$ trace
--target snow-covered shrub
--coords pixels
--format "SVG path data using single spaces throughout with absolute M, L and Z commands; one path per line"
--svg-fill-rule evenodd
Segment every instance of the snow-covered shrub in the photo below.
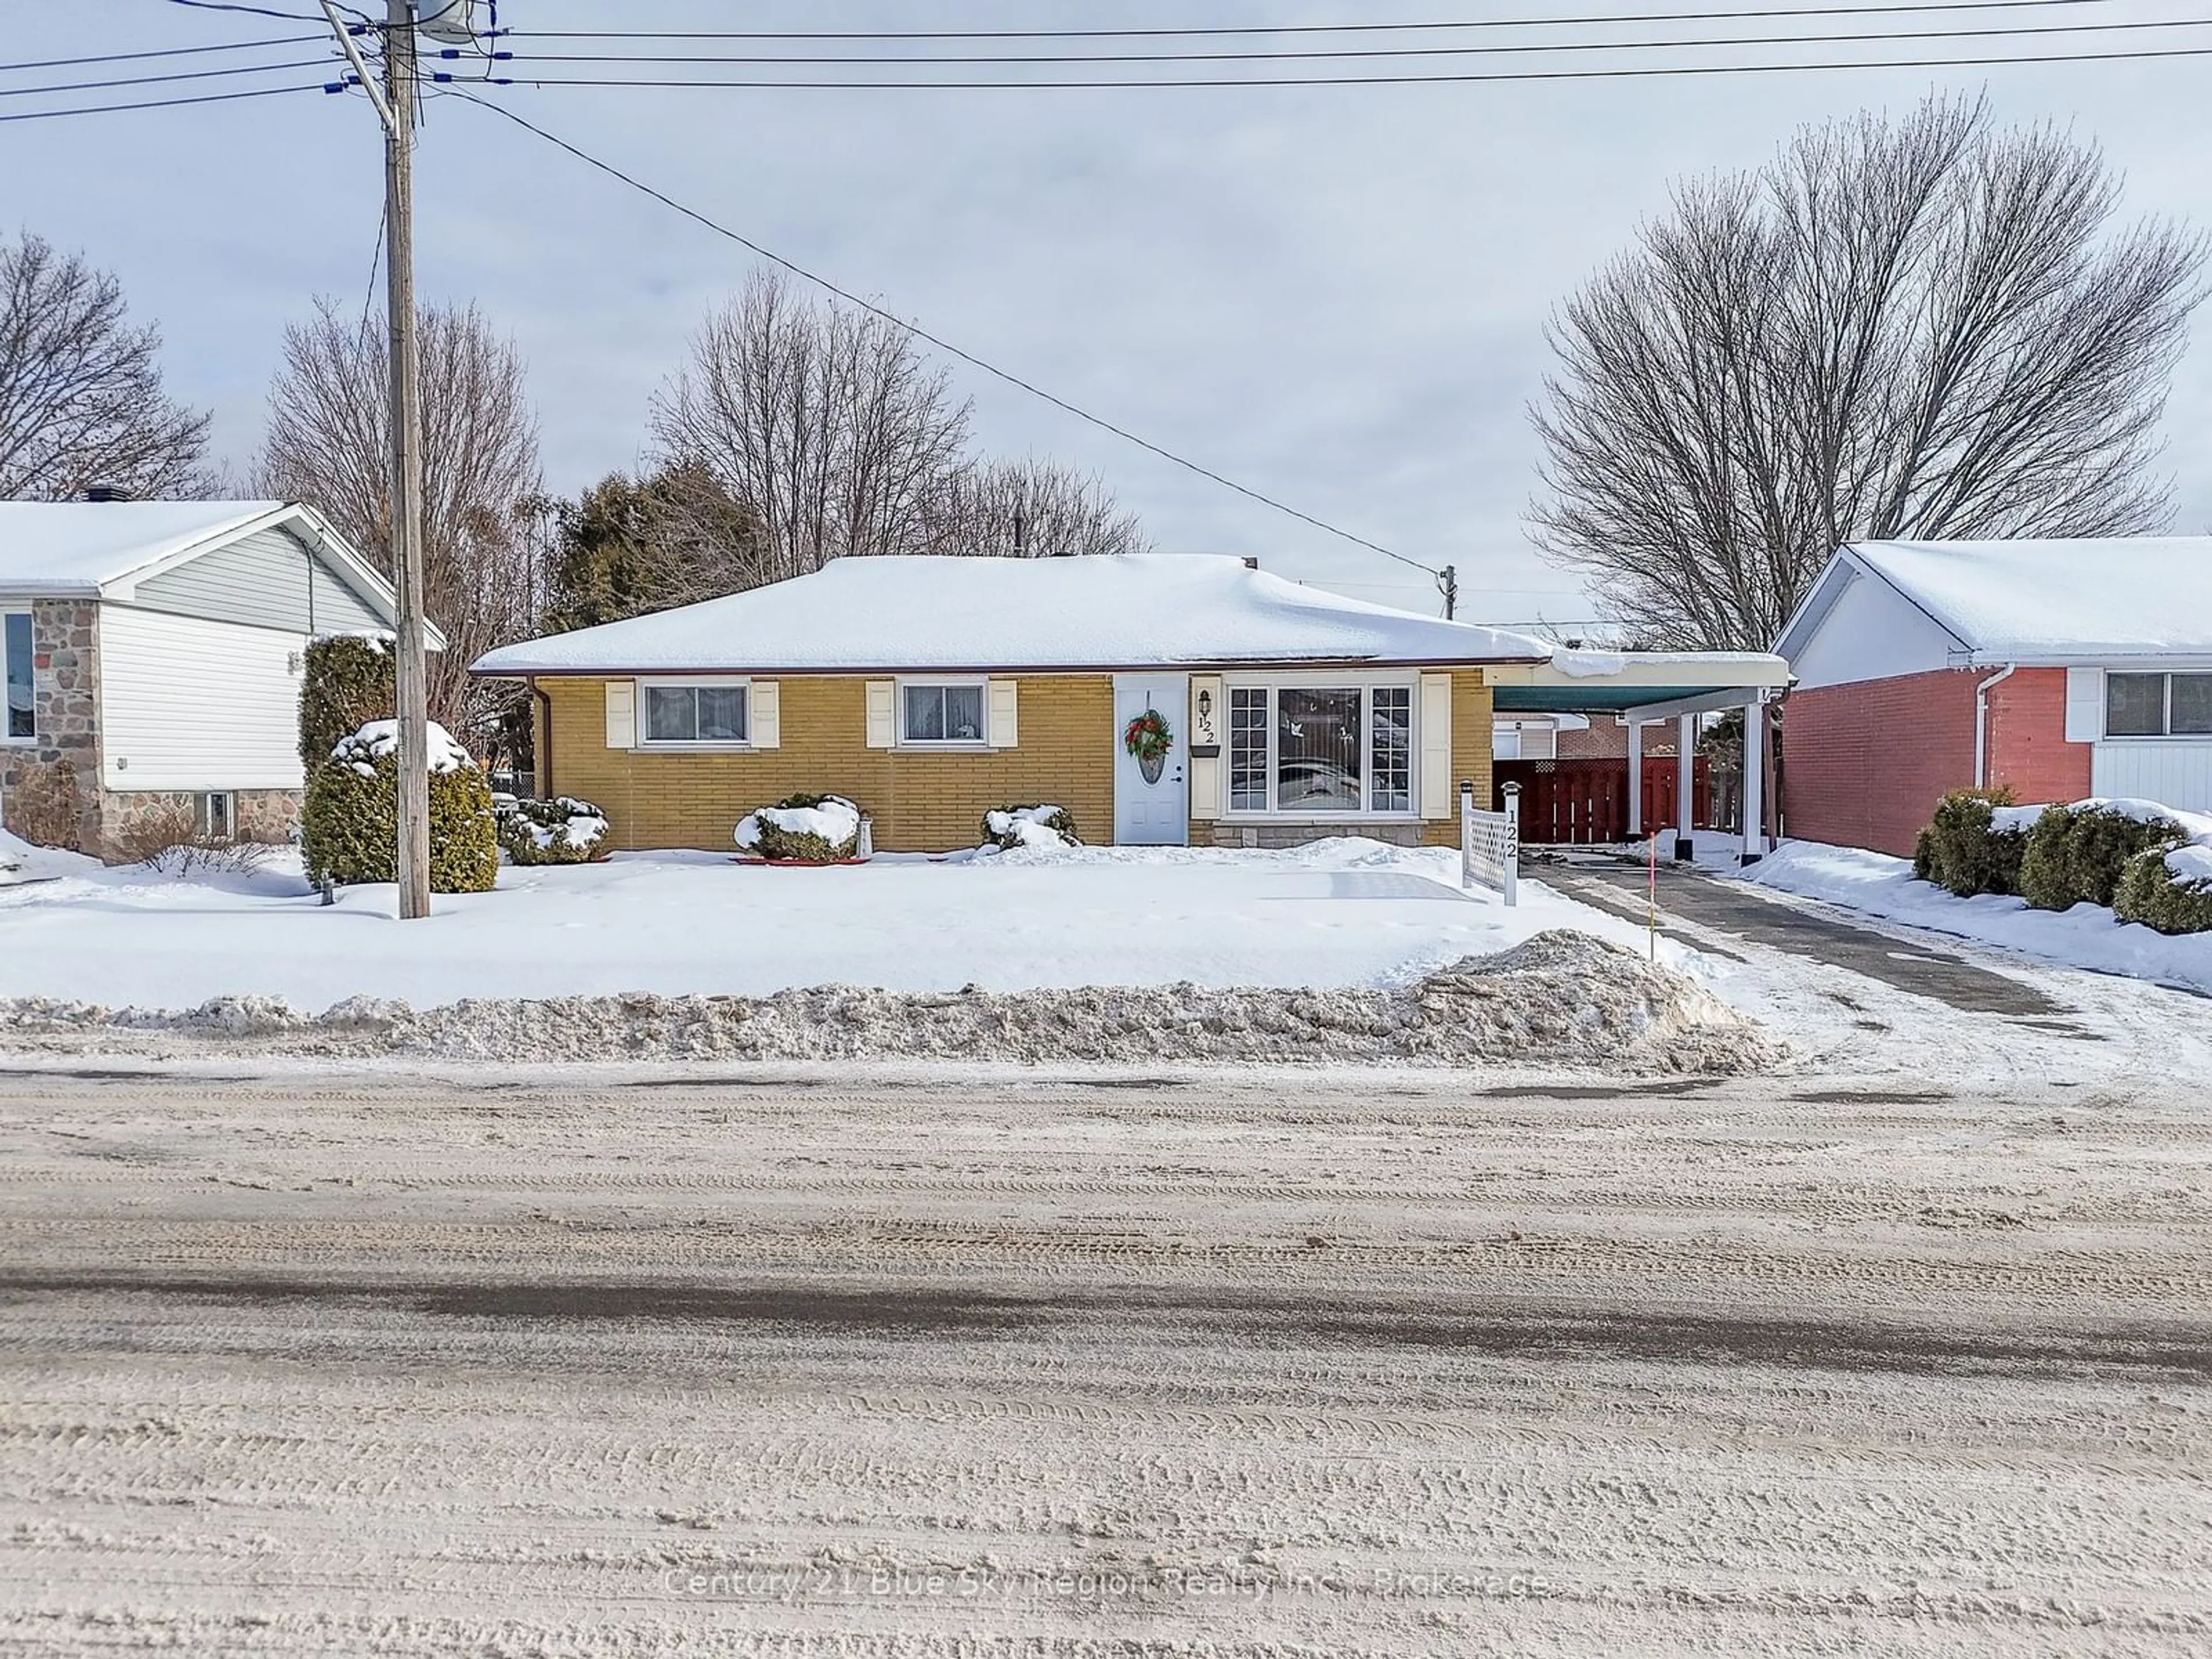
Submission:
M 2199 844 L 2144 851 L 2129 860 L 2116 891 L 2112 908 L 2118 921 L 2142 923 L 2164 933 L 2175 934 L 2212 932 L 2212 846 Z
M 304 869 L 310 881 L 319 882 L 325 875 L 345 885 L 397 880 L 397 722 L 379 720 L 342 739 L 311 773 L 301 820 Z M 432 722 L 428 728 L 430 884 L 434 892 L 489 891 L 497 878 L 499 842 L 490 792 L 482 770 L 443 728 Z
M 604 811 L 591 803 L 565 796 L 549 800 L 518 799 L 509 795 L 494 798 L 499 843 L 514 864 L 524 866 L 574 864 L 605 858 L 609 823 Z
M 1081 845 L 1072 813 L 1063 807 L 1049 805 L 1018 805 L 988 811 L 983 817 L 981 827 L 987 843 L 1008 851 L 1024 847 L 1056 848 Z
M 327 635 L 311 641 L 304 654 L 299 709 L 300 751 L 304 767 L 311 775 L 339 743 L 370 722 L 391 714 L 396 708 L 396 663 L 390 635 Z
M 2026 836 L 2016 830 L 1993 828 L 1992 818 L 1997 808 L 2012 805 L 2014 798 L 2008 788 L 1952 791 L 1940 799 L 1929 828 L 1929 864 L 1933 879 L 1957 896 L 1989 893 L 2008 895 L 2016 891 Z
M 2091 800 L 2044 808 L 2028 833 L 2018 890 L 2036 908 L 2061 912 L 2081 902 L 2111 907 L 2130 862 L 2146 852 L 2172 847 L 2186 838 L 2181 823 L 2150 803 Z
M 848 799 L 832 794 L 799 793 L 749 814 L 735 827 L 734 842 L 740 849 L 767 860 L 826 863 L 853 858 L 858 851 L 862 815 L 860 808 Z

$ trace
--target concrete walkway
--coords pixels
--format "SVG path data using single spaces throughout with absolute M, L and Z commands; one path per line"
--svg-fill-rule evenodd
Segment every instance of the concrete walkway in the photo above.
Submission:
M 2032 1018 L 2061 1017 L 2072 1012 L 2025 982 L 1976 965 L 1950 952 L 1927 948 L 1794 905 L 1774 902 L 1744 886 L 1680 866 L 1662 865 L 1659 871 L 1658 900 L 1662 933 L 1670 919 L 1858 973 L 1903 990 L 1937 1000 L 1965 1012 Z M 1596 859 L 1532 865 L 1527 873 L 1567 896 L 1641 921 L 1647 913 L 1646 868 L 1619 860 Z

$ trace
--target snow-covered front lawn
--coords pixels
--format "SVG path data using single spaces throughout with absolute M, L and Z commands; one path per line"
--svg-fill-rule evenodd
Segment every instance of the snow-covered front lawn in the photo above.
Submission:
M 836 982 L 912 991 L 1108 985 L 1395 986 L 1466 956 L 1502 951 L 1547 927 L 1577 927 L 1642 949 L 1642 930 L 1524 881 L 1517 909 L 1457 886 L 1458 854 L 1342 838 L 1285 853 L 1097 848 L 814 868 L 743 867 L 720 853 L 626 854 L 601 865 L 503 869 L 494 893 L 439 897 L 427 922 L 398 923 L 391 886 L 349 888 L 328 908 L 307 887 L 290 854 L 250 876 L 176 878 L 34 851 L 0 890 L 0 994 L 174 1008 L 231 994 L 279 995 L 310 1011 L 357 995 L 398 998 L 423 1007 L 471 996 L 536 997 L 629 993 L 751 994 Z M 1684 954 L 1662 940 L 1662 961 Z
M 2083 902 L 2063 913 L 2034 909 L 2021 898 L 1986 895 L 1961 899 L 1929 883 L 1913 880 L 1909 860 L 1865 850 L 1790 841 L 1740 875 L 1747 882 L 1846 907 L 1884 919 L 1993 945 L 2063 965 L 2136 977 L 2212 993 L 2212 933 L 2170 937 L 2140 925 L 2117 921 L 2111 909 Z

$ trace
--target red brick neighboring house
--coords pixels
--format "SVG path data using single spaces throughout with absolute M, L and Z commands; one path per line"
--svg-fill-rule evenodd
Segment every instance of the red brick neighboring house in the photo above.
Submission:
M 2212 810 L 2212 538 L 1859 543 L 1839 550 L 1776 644 L 1796 678 L 1783 709 L 1786 827 L 1790 836 L 1906 854 L 1942 793 L 1978 784 L 2010 787 L 2024 804 L 2100 795 L 2152 799 L 2191 810 Z

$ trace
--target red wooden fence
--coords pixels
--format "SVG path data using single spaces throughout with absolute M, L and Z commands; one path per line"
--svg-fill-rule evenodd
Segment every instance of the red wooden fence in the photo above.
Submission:
M 1493 810 L 1503 810 L 1504 782 L 1521 784 L 1520 838 L 1526 844 L 1597 844 L 1618 842 L 1627 838 L 1628 776 L 1626 759 L 1561 760 L 1503 761 L 1493 763 Z M 1643 798 L 1644 828 L 1672 824 L 1675 813 L 1678 761 L 1672 757 L 1644 759 Z M 1695 827 L 1710 827 L 1712 791 L 1709 761 L 1701 756 L 1696 759 L 1692 780 L 1692 816 Z

